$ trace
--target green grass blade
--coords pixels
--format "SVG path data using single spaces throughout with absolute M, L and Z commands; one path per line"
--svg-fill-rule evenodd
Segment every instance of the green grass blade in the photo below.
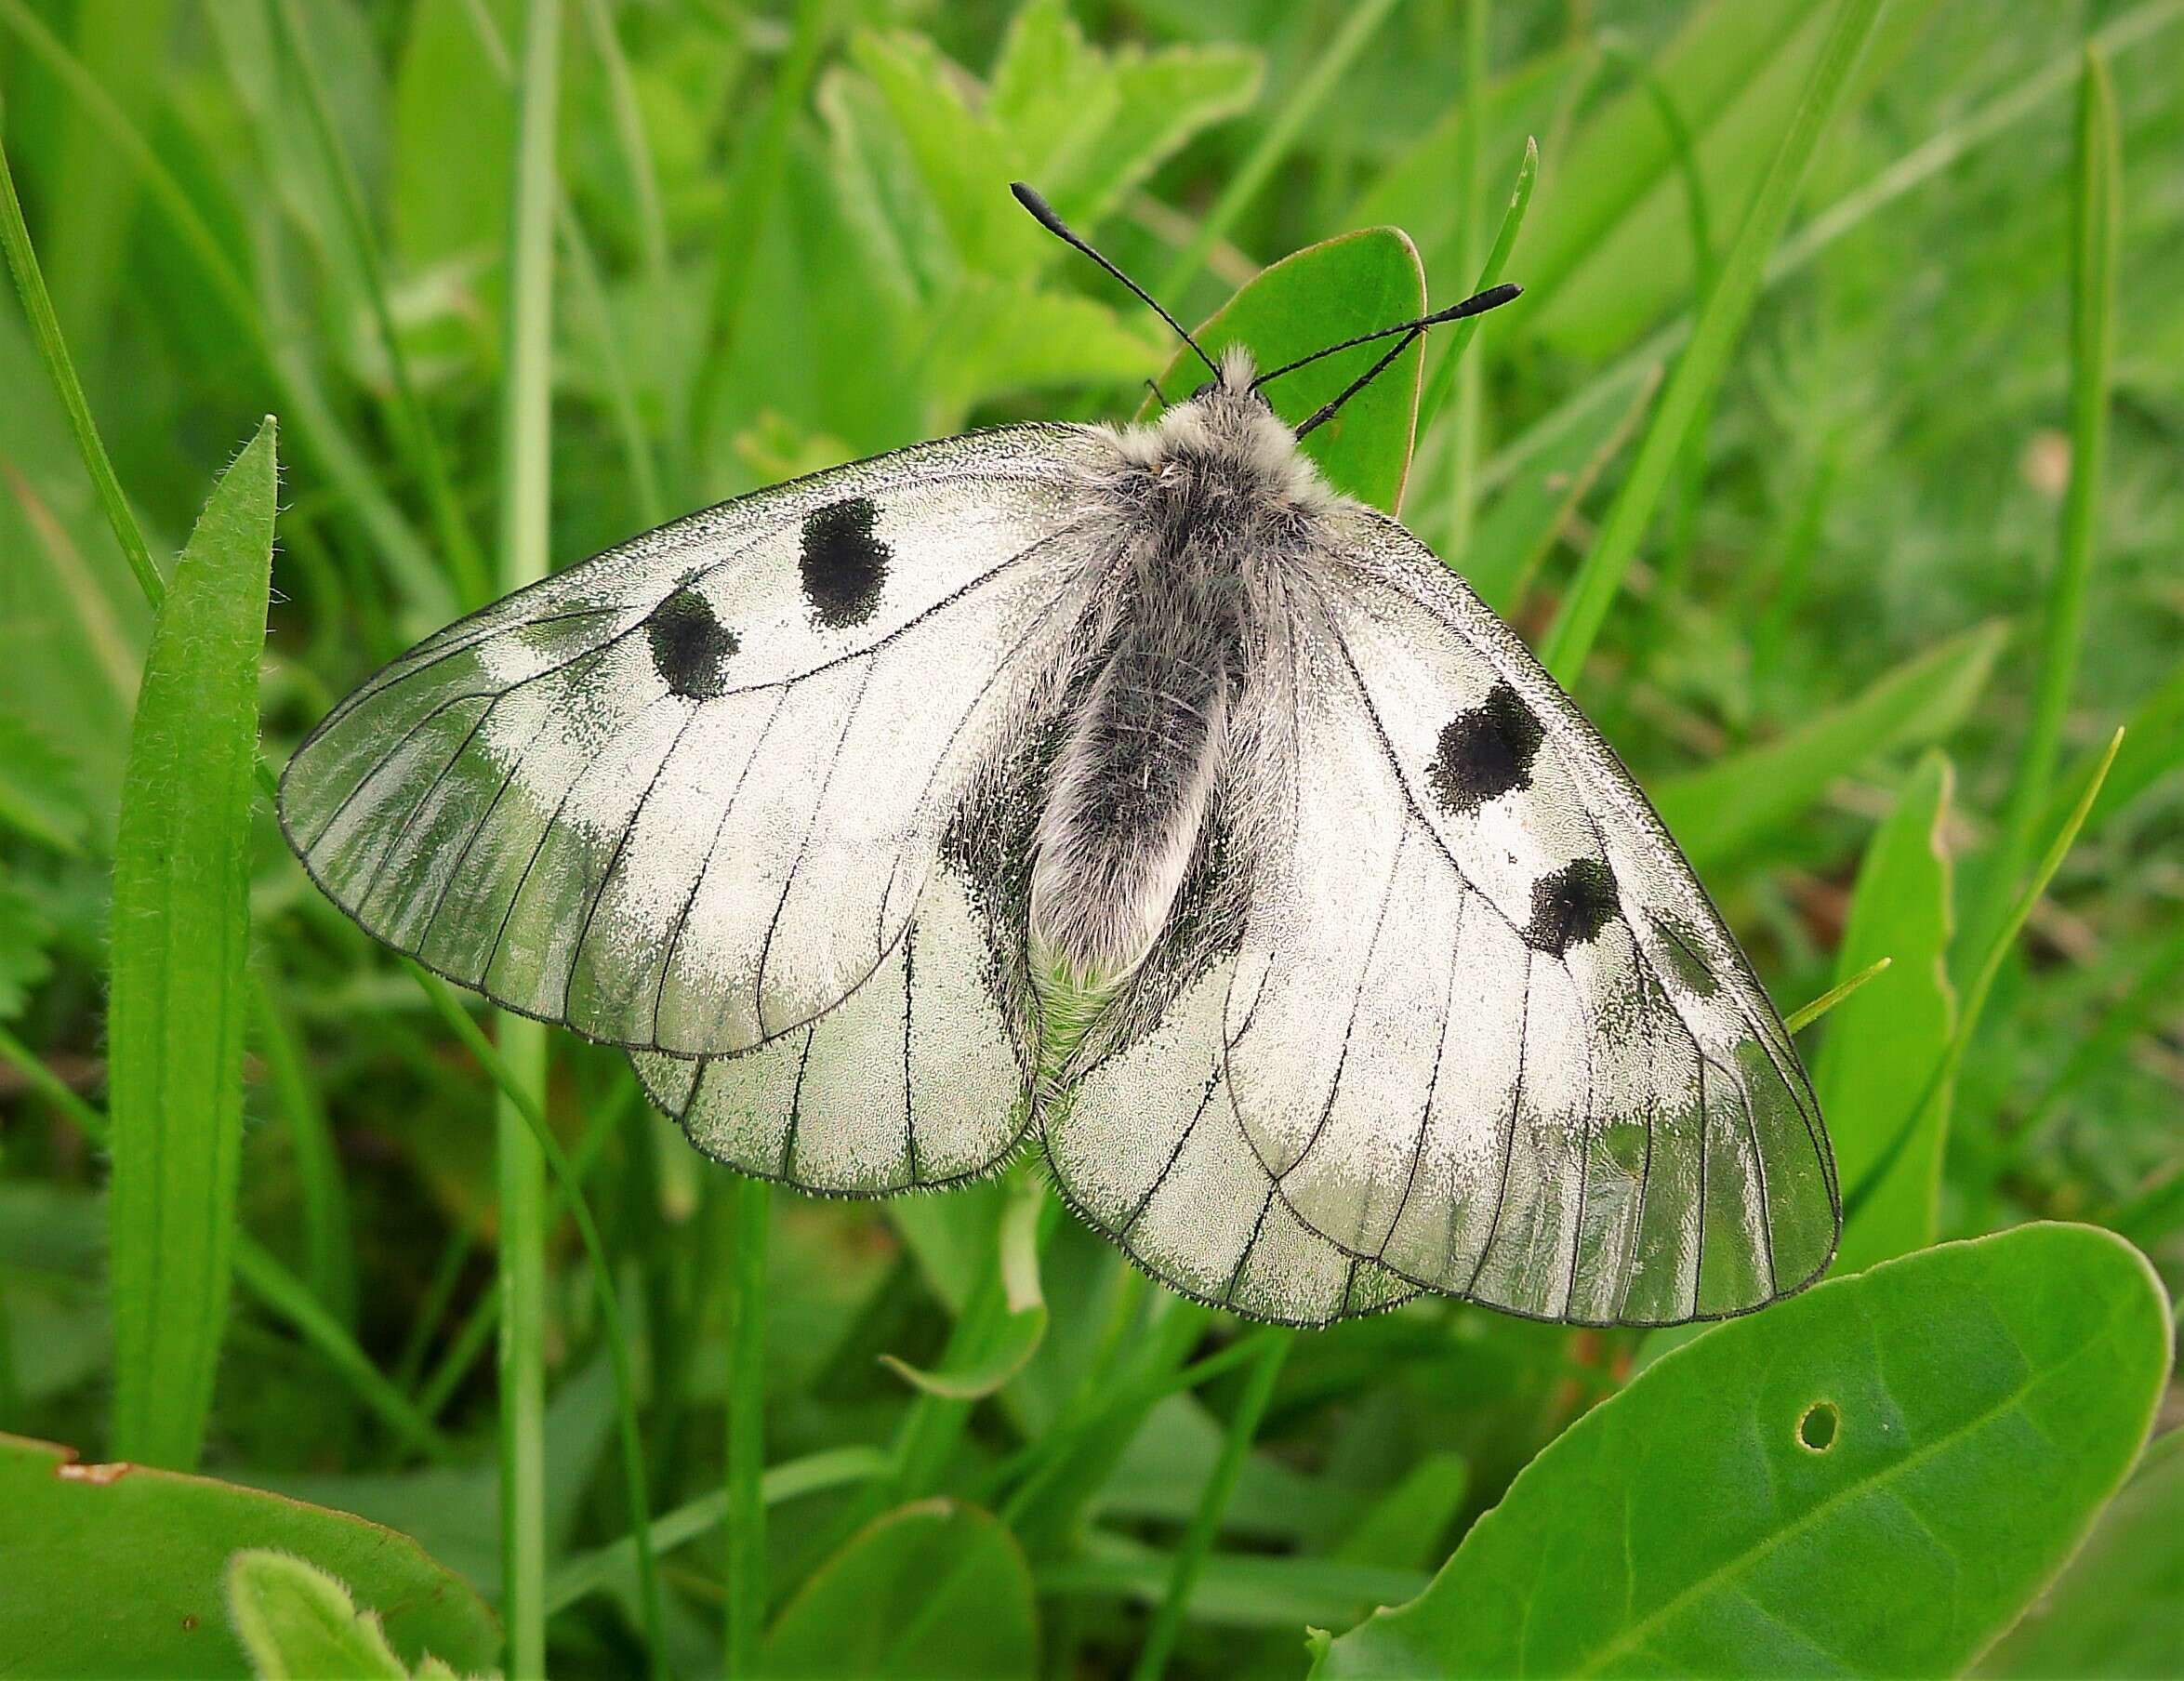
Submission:
M 1246 1376 L 1217 1459 L 1175 1556 L 1166 1594 L 1159 1604 L 1132 1672 L 1132 1681 L 1158 1681 L 1165 1672 L 1189 1608 L 1192 1593 L 1212 1547 L 1244 1462 L 1268 1406 L 1295 1333 L 1275 1327 L 1253 1334 L 1258 1353 Z
M 1955 916 L 1953 861 L 1945 838 L 1954 784 L 1953 767 L 1940 752 L 1929 751 L 1903 784 L 1891 814 L 1876 828 L 1857 876 L 1836 965 L 1843 974 L 1882 952 L 1903 958 L 1901 968 L 1839 1014 L 1814 1066 L 1814 1080 L 1842 1179 L 1856 1183 L 1888 1146 L 1902 1117 L 1905 1093 L 1917 1091 L 1947 1049 L 1957 1021 L 1957 998 L 1946 968 Z M 1913 1137 L 1899 1148 L 1896 1166 L 1857 1221 L 1846 1229 L 1834 1268 L 1846 1273 L 1928 1245 L 1935 1239 L 1940 1172 L 1952 1105 L 1943 1097 L 1925 1106 Z
M 404 961 L 448 1026 L 495 1082 L 506 1109 L 524 1130 L 538 1163 L 551 1171 L 586 1251 L 615 1389 L 622 1466 L 636 1546 L 648 1652 L 656 1674 L 666 1660 L 642 1448 L 639 1433 L 634 1363 L 606 1250 L 584 1197 L 580 1176 L 550 1130 L 540 1095 L 503 1050 L 496 1050 L 443 982 L 405 958 Z M 536 1625 L 541 1657 L 536 1669 L 516 1673 L 543 1673 L 543 1624 L 549 1598 L 544 1573 L 544 1513 L 540 1509 L 536 1534 L 518 1534 L 505 1549 L 526 1569 L 534 1545 L 539 1556 L 536 1603 L 523 1608 Z M 510 1460 L 526 1461 L 535 1443 L 523 1437 L 530 1426 L 527 1413 L 517 1411 L 511 1432 L 504 1396 L 503 1502 L 510 1502 Z M 533 1209 L 523 1210 L 530 1253 L 542 1259 L 549 1205 L 542 1188 Z M 519 1256 L 517 1267 L 504 1260 L 499 1282 L 503 1297 L 504 1383 L 509 1327 L 508 1292 L 531 1287 L 533 1280 L 518 1276 L 528 1259 Z M 511 1653 L 518 1639 L 510 1582 L 504 1578 L 503 1612 L 510 1626 Z M 497 1012 L 505 1043 L 510 1014 Z M 528 1464 L 517 1463 L 517 1475 L 529 1475 Z M 536 1428 L 543 1430 L 543 1405 Z
M 274 425 L 270 417 L 215 487 L 156 617 L 125 774 L 113 878 L 109 1040 L 113 1171 L 110 1210 L 115 1376 L 112 1436 L 114 1456 L 185 1469 L 196 1463 L 208 1417 L 229 1298 L 241 1128 L 243 1023 L 247 1010 L 248 893 L 258 678 L 269 599 L 277 477 Z
M 501 1088 L 495 1126 L 498 1228 L 500 1520 L 507 1669 L 519 1677 L 545 1674 L 546 1482 L 544 1422 L 547 1317 L 544 1113 L 549 1053 L 543 1026 L 504 1012 L 498 1018 L 499 1054 L 487 1064 Z M 500 589 L 515 589 L 544 576 L 549 569 L 553 199 L 559 84 L 560 8 L 558 0 L 529 0 L 524 8 L 516 94 L 518 128 L 507 264 L 509 294 L 501 411 Z M 435 983 L 426 989 L 466 1041 L 476 1029 Z
M 1977 932 L 1986 933 L 2005 912 L 2033 844 L 2054 780 L 2085 629 L 2088 587 L 2099 529 L 2099 502 L 2113 364 L 2116 272 L 2121 237 L 2121 171 L 2113 93 L 2105 60 L 2096 48 L 2087 47 L 2080 84 L 2071 208 L 2071 295 L 2070 475 L 2059 516 L 2058 553 L 2041 622 L 2042 639 L 2030 718 L 1994 854 L 1988 863 Z
M 1794 1035 L 1820 1019 L 1890 968 L 1893 962 L 1892 957 L 1884 956 L 1870 962 L 1847 979 L 1833 986 L 1811 1001 L 1788 1014 L 1784 1020 L 1784 1030 Z
M 724 1531 L 723 1567 L 725 1575 L 724 1635 L 728 1674 L 738 1677 L 754 1674 L 764 1627 L 766 1595 L 766 1527 L 764 1506 L 765 1291 L 771 1188 L 764 1181 L 738 1175 L 729 1190 L 731 1227 L 727 1300 L 729 1374 L 725 1421 Z
M 1846 1228 L 1860 1213 L 1912 1141 L 1929 1105 L 1945 1099 L 1951 1092 L 1992 988 L 2016 938 L 2074 843 L 2095 804 L 2102 784 L 2124 737 L 2118 729 L 2078 801 L 2051 842 L 2030 880 L 1984 949 L 1984 955 L 1965 991 L 1955 1028 L 1941 1060 L 1887 1144 L 1864 1176 L 1847 1189 L 1843 1199 Z
M 1476 295 L 1500 283 L 1524 221 L 1537 177 L 1539 154 L 1536 139 L 1528 138 L 1512 194 L 1495 240 L 1482 266 L 1472 292 Z M 1485 317 L 1474 315 L 1455 323 L 1420 399 L 1417 427 L 1422 433 L 1431 425 L 1447 400 L 1464 352 Z
M 1789 216 L 1805 172 L 1839 104 L 1879 10 L 1880 0 L 1842 0 L 1770 166 L 1701 310 L 1690 342 L 1670 377 L 1634 463 L 1542 649 L 1542 663 L 1566 688 L 1573 685 L 1609 611 L 1693 424 L 1719 385 L 1764 279 L 1766 263 Z
M 2007 632 L 2005 625 L 1991 622 L 1956 635 L 1903 663 L 1849 700 L 1819 714 L 1777 739 L 1665 780 L 1654 789 L 1655 805 L 1694 865 L 1703 870 L 1745 850 L 1808 809 L 1835 779 L 1891 749 L 1939 741 L 1962 721 L 1986 684 Z
M 435 624 L 451 615 L 457 604 L 443 574 L 414 529 L 380 487 L 367 457 L 341 424 L 296 350 L 272 343 L 262 309 L 219 238 L 183 187 L 125 112 L 21 0 L 0 0 L 0 25 L 5 25 L 69 93 L 126 164 L 195 260 L 232 320 L 265 366 L 294 434 L 316 456 L 401 583 L 415 618 Z
M 301 1200 L 307 1277 L 313 1295 L 344 1325 L 354 1325 L 356 1310 L 354 1245 L 348 1200 L 336 1138 L 288 1011 L 256 976 L 250 985 L 257 1040 L 287 1127 Z
M 385 269 L 356 173 L 338 135 L 297 0 L 276 0 L 273 33 L 285 48 L 304 95 L 302 102 L 362 277 L 372 317 L 391 375 L 393 417 L 426 489 L 436 530 L 464 602 L 483 602 L 490 592 L 485 563 L 456 496 L 437 433 L 417 394 L 389 302 Z
M 0 145 L 0 238 L 18 292 L 104 514 L 126 560 L 148 599 L 156 606 L 164 594 L 164 584 L 132 510 L 128 507 L 92 417 L 65 343 L 27 229 L 4 145 Z
M 1198 274 L 1210 253 L 1222 242 L 1293 147 L 1299 136 L 1394 7 L 1394 0 L 1365 0 L 1352 8 L 1255 143 L 1152 295 L 1180 311 L 1185 288 Z
M 1456 268 L 1462 276 L 1477 267 L 1484 213 L 1484 157 L 1490 29 L 1490 0 L 1464 0 L 1462 12 L 1460 96 L 1463 120 L 1458 137 Z M 1448 455 L 1449 508 L 1444 536 L 1447 556 L 1459 559 L 1470 553 L 1476 497 L 1476 480 L 1481 447 L 1483 383 L 1480 358 L 1462 358 L 1460 346 L 1452 346 L 1443 362 L 1455 371 L 1455 403 Z M 1521 179 L 1529 174 L 1537 153 L 1529 140 Z

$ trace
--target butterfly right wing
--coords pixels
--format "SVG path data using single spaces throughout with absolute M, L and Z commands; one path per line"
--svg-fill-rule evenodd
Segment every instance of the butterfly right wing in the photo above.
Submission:
M 898 946 L 961 793 L 1062 668 L 1095 574 L 1084 530 L 1086 473 L 1110 446 L 1087 429 L 1026 425 L 925 444 L 752 495 L 641 537 L 454 624 L 388 667 L 337 708 L 298 751 L 283 779 L 280 813 L 291 842 L 320 886 L 376 937 L 503 1004 L 609 1042 L 695 1058 L 749 1050 L 802 1027 L 857 989 Z

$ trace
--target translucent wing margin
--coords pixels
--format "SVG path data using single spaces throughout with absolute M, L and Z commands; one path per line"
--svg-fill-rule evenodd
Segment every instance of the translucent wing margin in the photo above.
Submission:
M 1320 591 L 1299 593 L 1289 617 L 1295 799 L 1288 829 L 1255 863 L 1248 920 L 1225 1008 L 1226 1080 L 1238 1125 L 1296 1219 L 1339 1249 L 1417 1285 L 1542 1318 L 1585 1323 L 1665 1323 L 1743 1312 L 1811 1282 L 1832 1255 L 1841 1215 L 1833 1163 L 1807 1080 L 1765 992 L 1641 793 L 1596 734 L 1502 624 L 1400 525 L 1352 510 Z
M 738 1052 L 796 1032 L 852 994 L 898 949 L 960 792 L 1058 669 L 1094 573 L 1086 564 L 1084 470 L 1112 447 L 1086 429 L 1026 425 L 928 443 L 752 495 L 659 529 L 450 626 L 382 670 L 335 709 L 290 761 L 279 805 L 285 833 L 317 883 L 377 938 L 505 1005 L 609 1042 L 693 1058 Z

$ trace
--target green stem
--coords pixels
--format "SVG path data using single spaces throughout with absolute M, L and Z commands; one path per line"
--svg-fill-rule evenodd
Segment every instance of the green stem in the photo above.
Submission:
M 765 1608 L 766 1549 L 764 1502 L 764 1318 L 770 1189 L 765 1181 L 737 1176 L 733 1184 L 727 1297 L 729 1365 L 725 1425 L 725 1502 L 724 1545 L 726 1673 L 739 1680 L 756 1674 Z
M 1987 867 L 1985 903 L 1975 936 L 1993 927 L 2016 889 L 2049 801 L 2084 638 L 2089 580 L 2098 536 L 2099 499 L 2114 350 L 2114 295 L 2120 237 L 2120 164 L 2112 90 L 2104 57 L 2091 45 L 2085 50 L 2077 111 L 2071 258 L 2071 472 L 2059 516 L 2058 555 L 2042 621 L 2042 641 L 2031 716 L 1993 856 Z
M 549 1052 L 542 1026 L 504 1013 L 497 1031 L 507 1076 L 495 1109 L 498 1229 L 500 1516 L 507 1668 L 515 1681 L 544 1675 L 546 1656 L 545 1343 L 546 1329 L 545 1103 Z M 560 32 L 559 0 L 527 0 L 517 88 L 517 134 L 508 252 L 509 298 L 501 418 L 502 461 L 499 587 L 511 591 L 546 576 L 549 564 L 552 239 Z M 443 1000 L 451 1025 L 473 1026 L 450 999 Z
M 1295 1333 L 1277 1327 L 1255 1334 L 1259 1355 L 1248 1372 L 1220 1452 L 1198 1506 L 1175 1555 L 1172 1576 L 1132 1674 L 1133 1681 L 1158 1681 L 1163 1676 L 1186 1614 L 1190 1598 L 1214 1542 L 1246 1458 L 1269 1402 Z

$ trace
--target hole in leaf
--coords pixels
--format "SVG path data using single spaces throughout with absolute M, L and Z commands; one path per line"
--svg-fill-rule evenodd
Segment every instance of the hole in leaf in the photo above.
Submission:
M 1801 1446 L 1813 1452 L 1826 1452 L 1833 1445 L 1836 1436 L 1839 1421 L 1838 1410 L 1833 1403 L 1823 1401 L 1813 1404 L 1805 1413 L 1797 1424 L 1797 1437 Z

